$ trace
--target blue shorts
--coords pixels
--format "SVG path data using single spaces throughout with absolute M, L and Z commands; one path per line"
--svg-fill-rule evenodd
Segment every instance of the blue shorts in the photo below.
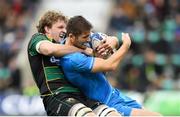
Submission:
M 119 91 L 120 90 L 114 89 L 109 101 L 108 101 L 107 105 L 110 107 L 112 107 L 116 109 L 122 116 L 130 116 L 132 109 L 132 108 L 136 108 L 141 109 L 142 107 L 138 102 L 137 104 L 136 100 L 134 100 L 126 96 Z

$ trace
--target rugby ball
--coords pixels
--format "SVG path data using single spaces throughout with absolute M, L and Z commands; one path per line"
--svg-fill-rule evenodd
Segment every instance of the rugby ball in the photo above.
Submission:
M 91 45 L 93 50 L 95 50 L 101 43 L 102 45 L 102 40 L 106 38 L 107 35 L 102 33 L 91 33 L 90 37 L 91 41 Z

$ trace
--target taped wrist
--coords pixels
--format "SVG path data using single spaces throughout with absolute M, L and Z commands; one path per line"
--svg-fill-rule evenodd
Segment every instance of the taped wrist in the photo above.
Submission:
M 101 105 L 99 106 L 95 109 L 92 111 L 98 116 L 102 116 L 102 117 L 106 116 L 112 112 L 116 112 L 117 111 L 113 108 L 111 108 L 105 105 Z
M 87 114 L 92 112 L 92 109 L 87 107 L 84 105 L 80 103 L 76 104 L 70 109 L 70 110 L 68 114 L 68 116 L 86 116 Z

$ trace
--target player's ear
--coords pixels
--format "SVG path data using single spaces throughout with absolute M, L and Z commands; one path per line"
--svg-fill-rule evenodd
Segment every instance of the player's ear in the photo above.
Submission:
M 76 37 L 71 33 L 68 35 L 70 39 L 74 39 Z
M 45 32 L 49 33 L 50 32 L 49 27 L 45 26 L 45 28 L 44 26 Z
M 74 42 L 75 41 L 75 37 L 71 32 L 68 36 L 71 41 Z

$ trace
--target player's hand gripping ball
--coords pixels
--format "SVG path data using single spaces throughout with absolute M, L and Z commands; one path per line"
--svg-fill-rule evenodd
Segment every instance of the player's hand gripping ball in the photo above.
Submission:
M 107 35 L 102 33 L 92 33 L 90 37 L 91 39 L 91 46 L 94 51 L 94 55 L 97 57 L 103 58 L 106 59 L 112 54 L 107 52 L 110 51 L 108 49 L 104 49 L 104 51 L 101 50 L 100 54 L 98 51 L 97 53 L 97 48 L 100 44 L 101 45 L 106 42 L 105 40 L 107 37 Z

